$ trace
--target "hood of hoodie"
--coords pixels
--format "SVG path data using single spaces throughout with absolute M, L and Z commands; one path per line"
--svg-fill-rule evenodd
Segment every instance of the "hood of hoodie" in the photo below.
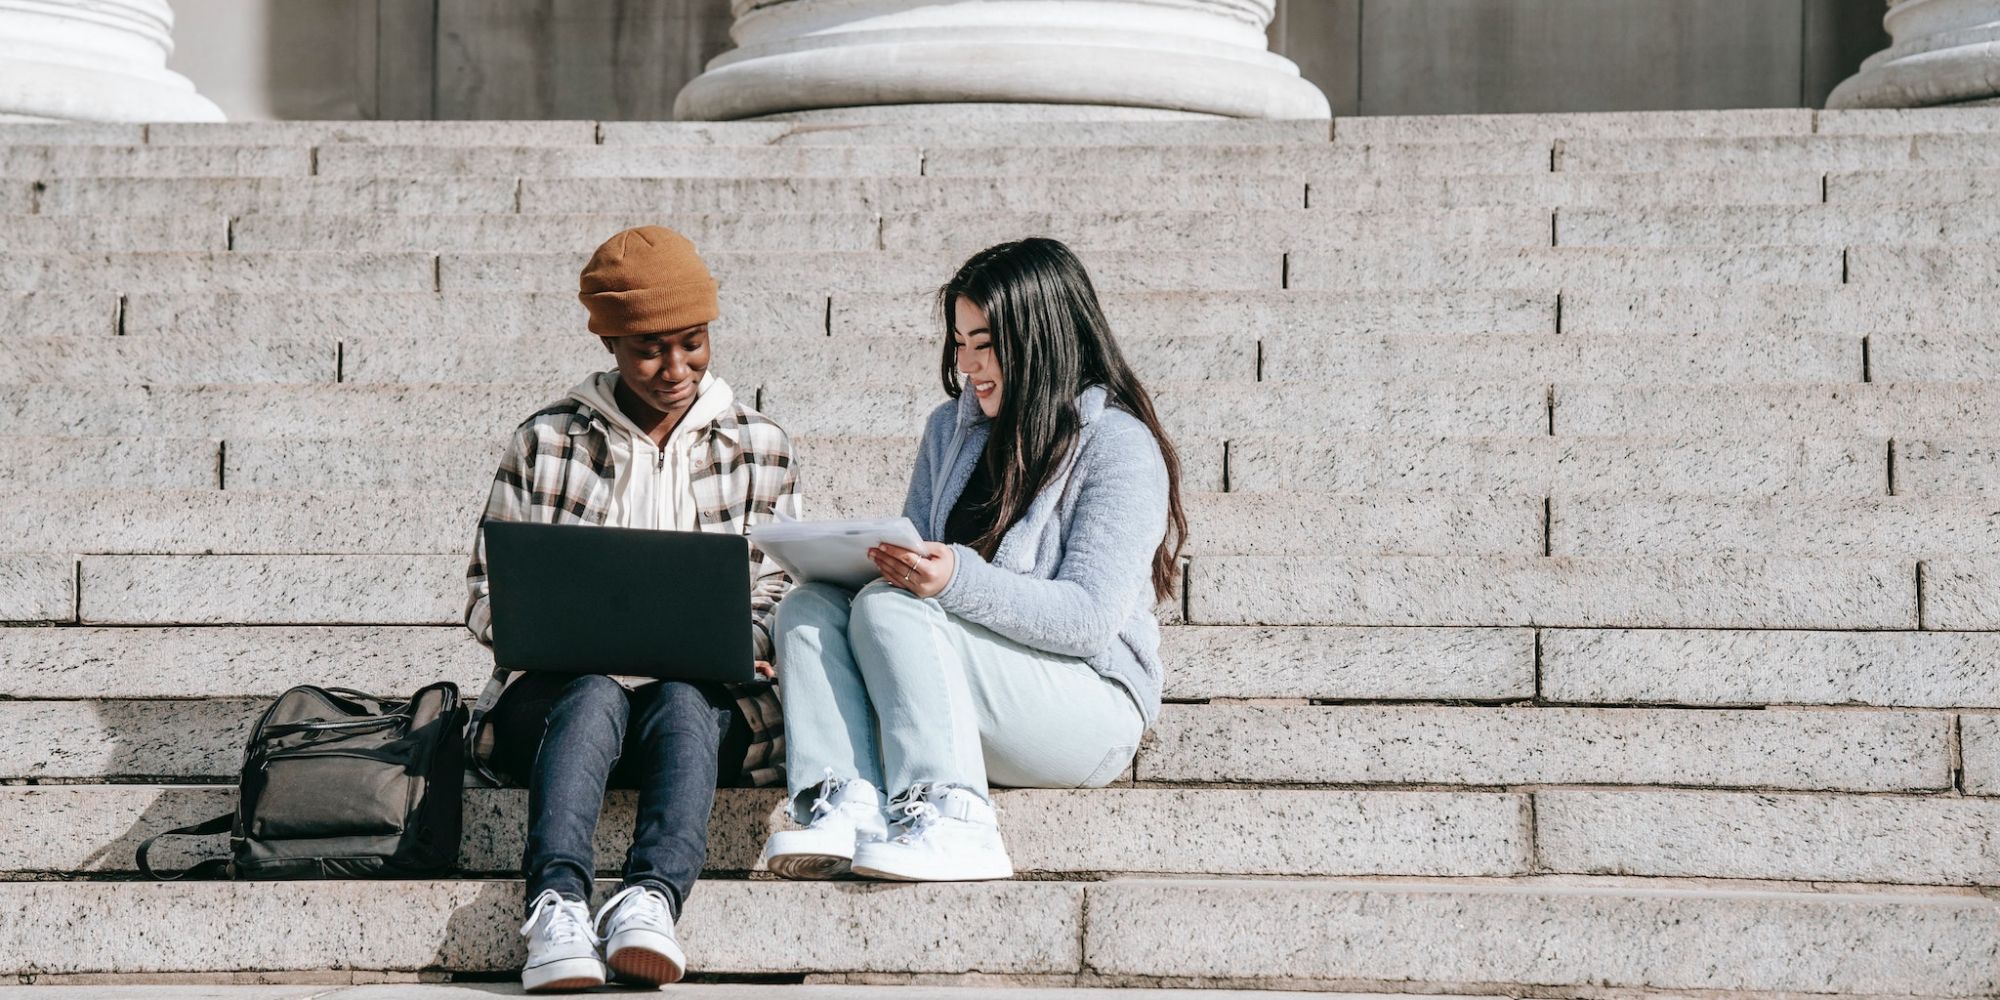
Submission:
M 616 369 L 591 375 L 569 391 L 569 396 L 597 413 L 609 429 L 614 478 L 607 526 L 694 531 L 695 523 L 691 473 L 699 460 L 693 451 L 703 443 L 703 431 L 734 405 L 733 391 L 722 378 L 705 372 L 698 384 L 695 402 L 663 444 L 656 447 L 650 437 L 620 409 L 613 394 L 620 377 Z

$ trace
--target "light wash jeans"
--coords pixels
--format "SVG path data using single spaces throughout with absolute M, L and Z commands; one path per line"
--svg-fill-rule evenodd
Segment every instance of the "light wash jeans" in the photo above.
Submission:
M 776 652 L 784 717 L 788 782 L 795 819 L 809 820 L 810 800 L 801 793 L 817 788 L 830 768 L 834 778 L 863 778 L 893 797 L 922 782 L 961 786 L 989 798 L 989 784 L 1023 787 L 1097 787 L 1113 781 L 1133 759 L 1145 724 L 1126 689 L 1102 676 L 1080 658 L 1038 651 L 945 612 L 939 604 L 878 581 L 856 593 L 821 583 L 792 588 L 776 610 Z

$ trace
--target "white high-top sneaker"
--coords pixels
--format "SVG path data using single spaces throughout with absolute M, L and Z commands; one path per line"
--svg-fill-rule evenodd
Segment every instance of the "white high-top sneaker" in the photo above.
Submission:
M 622 982 L 653 986 L 678 982 L 685 974 L 686 958 L 677 940 L 671 908 L 666 898 L 653 888 L 632 885 L 608 899 L 598 914 L 597 926 L 602 937 L 607 962 Z
M 538 896 L 520 933 L 528 938 L 528 957 L 521 974 L 524 990 L 532 992 L 577 991 L 604 985 L 607 977 L 606 969 L 590 927 L 589 911 L 585 903 L 566 899 L 551 888 Z
M 998 829 L 996 813 L 988 803 L 967 788 L 933 786 L 918 786 L 907 791 L 900 807 L 899 833 L 890 839 L 858 846 L 851 866 L 855 875 L 903 881 L 964 881 L 1012 878 L 1013 870 Z
M 870 782 L 859 778 L 842 780 L 833 777 L 830 769 L 813 804 L 810 821 L 804 829 L 774 832 L 768 839 L 763 852 L 763 863 L 773 874 L 790 879 L 830 879 L 847 873 L 859 846 L 886 838 L 887 826 L 882 813 L 880 793 Z

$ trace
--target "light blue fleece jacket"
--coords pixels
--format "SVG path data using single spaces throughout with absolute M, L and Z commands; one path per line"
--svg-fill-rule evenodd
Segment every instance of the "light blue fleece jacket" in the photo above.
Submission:
M 1106 405 L 1107 390 L 1092 386 L 1077 399 L 1082 423 L 1078 441 L 1065 465 L 1003 537 L 991 564 L 966 545 L 955 545 L 956 571 L 937 599 L 944 610 L 1031 648 L 1079 658 L 1129 692 L 1149 727 L 1158 716 L 1164 671 L 1158 654 L 1160 633 L 1153 609 L 1152 558 L 1167 529 L 1168 481 L 1165 463 L 1151 431 L 1137 417 Z M 934 410 L 925 427 L 904 511 L 926 540 L 941 541 L 948 516 L 964 490 L 985 447 L 991 426 L 971 392 Z

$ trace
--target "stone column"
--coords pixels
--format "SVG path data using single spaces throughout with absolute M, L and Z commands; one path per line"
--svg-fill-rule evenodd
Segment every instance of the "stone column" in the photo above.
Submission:
M 1275 13 L 1273 0 L 733 0 L 735 48 L 719 56 L 677 96 L 675 116 L 685 120 L 727 120 L 771 116 L 902 120 L 988 118 L 1224 116 L 1243 118 L 1302 119 L 1330 117 L 1329 103 L 1316 87 L 1300 77 L 1295 64 L 1267 50 L 1265 30 Z
M 0 0 L 0 121 L 220 121 L 225 116 L 184 77 L 164 68 L 172 46 L 173 14 L 166 0 Z
M 1828 97 L 1828 109 L 1875 108 L 1903 108 L 2000 100 L 2000 0 L 1891 0 L 1884 22 L 1892 38 L 1892 46 L 1867 58 L 1857 74 L 1842 82 Z

